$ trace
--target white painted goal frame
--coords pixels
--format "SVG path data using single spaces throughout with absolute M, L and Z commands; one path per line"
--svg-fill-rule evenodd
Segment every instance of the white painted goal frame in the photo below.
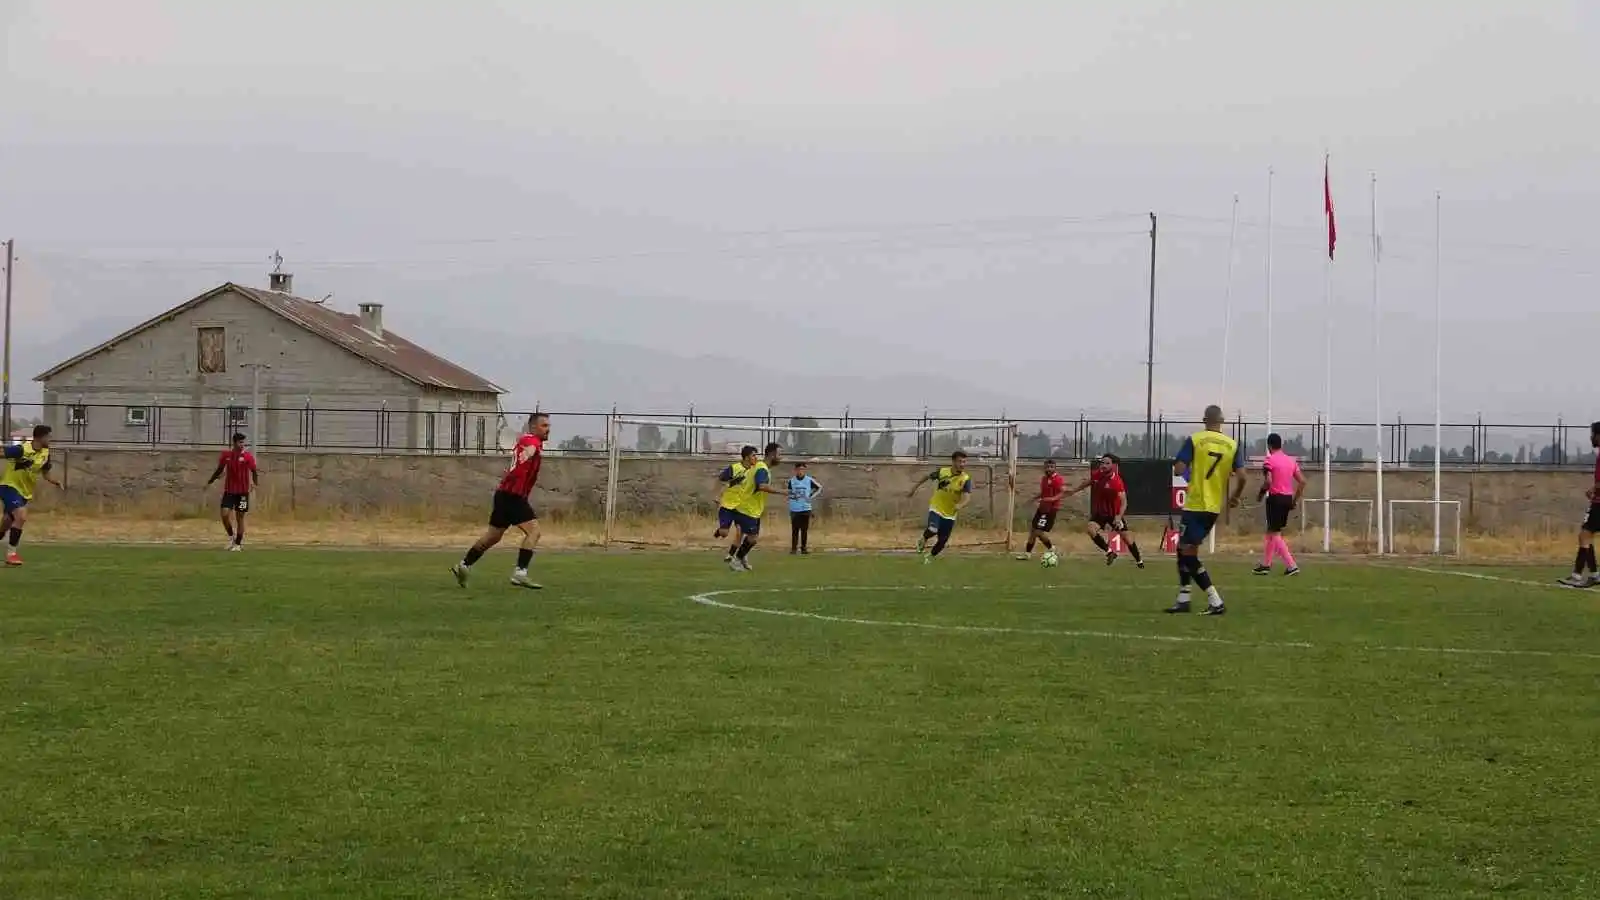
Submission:
M 1375 520 L 1375 505 L 1373 499 L 1355 498 L 1310 498 L 1302 497 L 1300 504 L 1300 516 L 1301 534 L 1305 532 L 1307 525 L 1306 507 L 1311 504 L 1326 504 L 1330 512 L 1324 515 L 1324 521 L 1331 521 L 1331 509 L 1333 504 L 1364 505 L 1367 510 L 1365 540 L 1370 544 L 1373 535 Z M 1331 532 L 1325 530 L 1324 539 L 1324 552 L 1331 550 Z M 1383 548 L 1379 548 L 1380 555 Z
M 691 433 L 689 447 L 697 446 L 691 435 L 697 431 L 719 430 L 748 433 L 754 431 L 797 433 L 857 434 L 872 438 L 885 434 L 943 434 L 971 432 L 999 435 L 1007 476 L 1004 487 L 1004 550 L 1009 553 L 1015 544 L 1016 480 L 1018 465 L 1019 425 L 1012 422 L 994 422 L 882 427 L 805 427 L 767 424 L 755 425 L 749 422 L 685 421 L 627 417 L 611 415 L 607 423 L 607 475 L 603 540 L 605 545 L 622 542 L 615 538 L 620 466 L 624 456 L 620 446 L 623 426 L 652 426 Z M 887 462 L 894 461 L 895 457 L 867 457 Z M 862 457 L 839 457 L 843 459 L 856 460 Z
M 1440 539 L 1440 530 L 1436 522 L 1433 534 L 1433 554 L 1457 557 L 1462 555 L 1461 532 L 1461 500 L 1444 500 L 1422 499 L 1413 500 L 1401 499 L 1387 500 L 1387 530 L 1388 550 L 1393 554 L 1395 546 L 1395 506 L 1400 505 L 1425 506 L 1436 507 L 1441 511 L 1446 507 L 1454 507 L 1455 519 L 1453 552 L 1443 554 Z

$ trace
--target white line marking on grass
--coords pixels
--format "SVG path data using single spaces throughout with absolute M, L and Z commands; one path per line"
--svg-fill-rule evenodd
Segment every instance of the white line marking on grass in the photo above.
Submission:
M 1425 655 L 1600 659 L 1600 654 L 1570 651 L 1347 644 L 1314 644 L 1307 642 L 1246 641 L 1185 635 L 1165 635 L 1093 630 L 1054 629 L 933 623 L 840 616 L 796 610 L 776 609 L 742 605 L 716 599 L 730 595 L 835 592 L 896 592 L 942 590 L 983 590 L 978 586 L 875 585 L 857 586 L 828 586 L 718 589 L 689 595 L 688 599 L 699 605 L 726 610 L 838 624 L 956 633 L 1090 638 L 1142 642 L 1211 645 L 1258 649 L 1337 650 Z M 1080 587 L 1076 585 L 1049 585 L 1044 587 Z
M 1420 573 L 1445 576 L 1450 576 L 1522 586 L 1555 589 L 1564 589 L 1558 584 L 1551 582 L 1537 582 L 1533 581 L 1459 570 L 1439 569 L 1415 566 L 1407 566 L 1404 570 Z
M 894 620 L 882 620 L 837 616 L 793 610 L 783 610 L 739 605 L 715 599 L 720 596 L 749 593 L 780 593 L 841 590 L 846 591 L 868 590 L 889 591 L 927 589 L 918 586 L 894 587 L 890 585 L 869 588 L 829 587 L 787 589 L 733 589 L 713 591 L 692 595 L 689 599 L 701 605 L 736 611 L 843 624 L 965 633 L 1106 638 L 1110 639 L 1178 643 L 1201 643 L 1245 647 L 1273 647 L 1309 649 L 1313 645 L 1300 643 L 1254 643 L 1224 639 L 1173 635 L 1153 635 L 1087 630 L 1066 630 L 928 623 Z M 953 589 L 973 589 L 967 587 Z

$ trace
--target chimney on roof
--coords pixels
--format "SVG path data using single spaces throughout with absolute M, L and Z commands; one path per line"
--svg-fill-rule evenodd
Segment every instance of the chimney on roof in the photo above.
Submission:
M 283 258 L 279 252 L 275 251 L 269 259 L 275 265 L 269 275 L 269 290 L 288 294 L 292 293 L 292 274 L 284 272 L 282 268 Z
M 360 327 L 378 337 L 383 337 L 383 328 L 382 317 L 383 303 L 360 303 L 359 308 Z

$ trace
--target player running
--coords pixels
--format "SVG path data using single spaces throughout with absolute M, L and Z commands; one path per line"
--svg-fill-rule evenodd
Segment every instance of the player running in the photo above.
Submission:
M 922 555 L 924 564 L 928 564 L 944 550 L 953 531 L 959 512 L 971 501 L 972 477 L 965 469 L 967 454 L 959 450 L 952 453 L 950 466 L 941 467 L 914 485 L 907 497 L 914 497 L 924 483 L 934 482 L 936 486 L 932 494 L 925 529 L 917 544 L 917 552 Z M 928 539 L 936 539 L 930 551 L 927 547 Z
M 1190 582 L 1197 583 L 1209 598 L 1205 615 L 1223 615 L 1226 611 L 1224 602 L 1198 556 L 1199 547 L 1220 518 L 1225 520 L 1228 510 L 1237 506 L 1245 481 L 1234 476 L 1245 469 L 1245 456 L 1242 449 L 1233 439 L 1222 433 L 1223 415 L 1220 406 L 1210 405 L 1204 412 L 1204 430 L 1197 432 L 1185 441 L 1174 461 L 1174 474 L 1187 477 L 1188 485 L 1181 519 L 1177 561 L 1180 585 L 1179 596 L 1167 613 L 1186 613 L 1190 611 Z
M 735 511 L 734 520 L 741 534 L 741 540 L 738 548 L 729 564 L 731 570 L 737 572 L 748 572 L 753 570 L 748 558 L 758 541 L 768 495 L 786 496 L 786 490 L 775 485 L 772 480 L 771 470 L 781 462 L 781 446 L 774 441 L 765 446 L 763 455 L 749 470 L 746 477 L 747 491 Z
M 1037 504 L 1031 524 L 1029 535 L 1024 552 L 1016 555 L 1016 560 L 1029 561 L 1036 542 L 1042 543 L 1047 553 L 1053 549 L 1053 544 L 1048 535 L 1053 528 L 1064 498 L 1068 495 L 1065 476 L 1058 472 L 1055 460 L 1045 460 L 1039 490 L 1031 500 Z
M 519 437 L 513 451 L 512 463 L 494 491 L 487 531 L 469 549 L 459 563 L 450 569 L 461 587 L 466 587 L 471 566 L 500 541 L 508 528 L 515 526 L 524 533 L 510 583 L 518 587 L 537 590 L 543 586 L 528 579 L 528 572 L 540 534 L 536 514 L 529 500 L 530 492 L 536 484 L 542 462 L 542 449 L 549 436 L 550 424 L 548 413 L 534 413 L 529 419 L 528 432 Z
M 748 495 L 747 475 L 757 462 L 758 453 L 757 448 L 746 444 L 741 450 L 741 457 L 718 474 L 717 482 L 722 486 L 718 512 L 718 524 L 713 537 L 720 540 L 734 530 L 737 508 Z M 724 563 L 732 563 L 742 542 L 741 537 L 736 534 L 733 542 L 729 547 L 724 559 Z
M 259 484 L 257 462 L 252 453 L 245 449 L 246 437 L 243 433 L 233 433 L 231 447 L 221 453 L 217 467 L 206 483 L 208 487 L 225 475 L 220 507 L 220 520 L 229 539 L 227 550 L 234 552 L 241 551 L 245 533 L 245 516 L 248 511 L 251 488 Z
M 1600 567 L 1597 567 L 1594 537 L 1600 530 L 1600 421 L 1591 425 L 1591 444 L 1596 450 L 1594 482 L 1586 491 L 1585 495 L 1590 504 L 1587 516 L 1579 531 L 1577 552 L 1572 573 L 1560 581 L 1561 585 L 1572 588 L 1589 588 L 1600 586 Z
M 13 567 L 23 565 L 18 550 L 22 532 L 27 518 L 27 505 L 31 501 L 38 479 L 42 478 L 59 489 L 63 486 L 50 473 L 52 469 L 50 443 L 51 428 L 46 425 L 36 425 L 31 439 L 17 444 L 6 444 L 3 453 L 4 471 L 0 473 L 0 532 L 6 533 L 8 541 L 4 561 L 5 565 Z
M 1139 569 L 1145 568 L 1140 550 L 1125 521 L 1127 505 L 1126 485 L 1120 474 L 1120 460 L 1116 455 L 1108 453 L 1102 455 L 1094 464 L 1089 475 L 1082 484 L 1068 491 L 1069 495 L 1088 489 L 1090 493 L 1090 518 L 1086 531 L 1094 544 L 1105 556 L 1106 566 L 1114 564 L 1120 555 L 1110 547 L 1108 533 L 1119 535 Z
M 1262 563 L 1255 567 L 1254 574 L 1262 576 L 1270 575 L 1275 557 L 1281 555 L 1284 560 L 1286 576 L 1297 576 L 1300 571 L 1283 535 L 1291 512 L 1297 507 L 1302 497 L 1307 483 L 1296 458 L 1285 453 L 1281 436 L 1275 432 L 1267 436 L 1268 453 L 1263 468 L 1263 482 L 1257 499 L 1265 498 L 1266 528 Z

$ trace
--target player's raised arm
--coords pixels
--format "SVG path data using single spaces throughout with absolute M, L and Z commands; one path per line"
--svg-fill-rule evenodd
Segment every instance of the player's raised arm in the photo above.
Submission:
M 765 468 L 758 468 L 755 473 L 754 480 L 754 490 L 763 493 L 781 496 L 786 496 L 787 491 L 772 484 L 769 470 Z
M 1186 439 L 1174 459 L 1173 468 L 1174 474 L 1180 477 L 1188 478 L 1189 469 L 1194 460 L 1195 449 L 1192 437 Z
M 939 472 L 936 470 L 927 476 L 915 482 L 911 490 L 908 494 L 908 498 L 915 497 L 918 492 L 924 484 L 939 480 Z

